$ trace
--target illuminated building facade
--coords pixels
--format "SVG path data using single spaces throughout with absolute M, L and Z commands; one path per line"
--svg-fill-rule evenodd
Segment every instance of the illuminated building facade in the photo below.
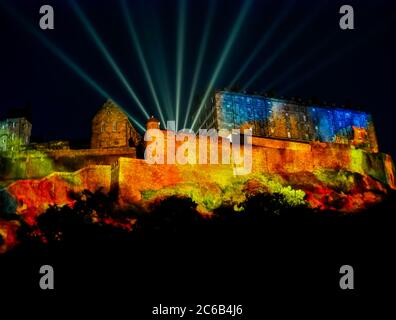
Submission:
M 92 125 L 91 148 L 97 149 L 108 148 L 133 147 L 137 146 L 140 142 L 140 136 L 129 120 L 128 116 L 112 101 L 108 100 L 97 113 L 92 120 Z
M 29 145 L 30 141 L 32 126 L 30 122 L 25 118 L 17 118 L 7 119 L 3 121 L 0 121 L 0 151 L 17 151 L 26 146 Z
M 198 119 L 198 128 L 207 129 L 214 128 L 218 130 L 223 129 L 251 129 L 253 135 L 257 136 L 280 139 L 284 139 L 304 142 L 316 141 L 332 143 L 349 144 L 373 152 L 378 152 L 378 145 L 373 122 L 370 114 L 361 111 L 321 106 L 299 104 L 291 101 L 228 91 L 216 91 L 214 95 L 208 100 Z

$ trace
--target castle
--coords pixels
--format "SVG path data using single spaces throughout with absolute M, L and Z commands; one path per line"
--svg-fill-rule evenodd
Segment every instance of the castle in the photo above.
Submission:
M 30 142 L 32 126 L 26 118 L 8 119 L 0 123 L 0 156 L 2 160 L 0 166 L 0 176 L 2 180 L 28 179 L 43 177 L 55 171 L 64 171 L 69 172 L 77 170 L 89 165 L 110 165 L 116 162 L 119 157 L 127 157 L 136 158 L 136 147 L 141 144 L 141 137 L 131 123 L 127 115 L 112 101 L 108 99 L 93 117 L 92 124 L 91 147 L 86 149 L 71 149 L 69 141 L 51 141 L 43 143 Z
M 311 150 L 321 148 L 356 153 L 360 150 L 370 157 L 380 157 L 374 125 L 371 115 L 362 111 L 303 104 L 291 101 L 230 91 L 217 90 L 204 106 L 203 111 L 194 113 L 199 128 L 223 130 L 250 129 L 252 133 L 252 143 L 255 150 L 259 148 L 268 152 L 275 149 L 285 152 L 293 150 Z M 3 160 L 0 169 L 0 174 L 3 180 L 9 180 L 44 177 L 54 171 L 72 172 L 90 165 L 114 165 L 120 157 L 138 158 L 137 150 L 144 145 L 141 137 L 124 111 L 112 101 L 108 99 L 92 118 L 92 129 L 90 149 L 71 149 L 67 141 L 53 141 L 45 143 L 30 142 L 32 126 L 25 118 L 10 119 L 0 122 L 0 155 Z M 159 121 L 152 116 L 147 122 L 147 128 L 161 129 Z M 270 163 L 272 157 L 267 157 L 265 162 Z M 334 156 L 329 155 L 328 162 Z M 303 171 L 307 168 L 299 168 Z
M 49 205 L 73 204 L 73 200 L 69 196 L 69 191 L 80 192 L 86 189 L 93 191 L 102 189 L 106 192 L 117 190 L 119 205 L 127 206 L 146 201 L 152 195 L 164 192 L 168 194 L 182 193 L 192 197 L 203 211 L 210 211 L 223 201 L 233 201 L 237 204 L 244 200 L 247 191 L 259 185 L 259 190 L 293 193 L 301 198 L 304 194 L 313 207 L 333 208 L 332 200 L 338 207 L 341 198 L 343 210 L 358 210 L 373 202 L 378 201 L 388 188 L 396 189 L 394 163 L 389 155 L 379 152 L 373 123 L 369 114 L 360 111 L 300 105 L 286 101 L 223 91 L 217 91 L 209 103 L 212 107 L 201 113 L 203 121 L 199 123 L 201 128 L 211 127 L 230 130 L 247 127 L 253 134 L 250 139 L 252 147 L 252 170 L 248 176 L 234 177 L 234 164 L 187 163 L 148 164 L 136 151 L 145 144 L 123 110 L 109 100 L 99 110 L 92 120 L 91 147 L 86 149 L 71 149 L 67 142 L 29 143 L 31 126 L 26 119 L 6 120 L 20 132 L 10 131 L 15 143 L 3 145 L 0 154 L 0 181 L 13 203 L 11 207 L 21 214 L 35 215 L 46 210 Z M 147 122 L 147 129 L 160 129 L 160 122 L 152 116 Z M 167 144 L 175 143 L 177 147 L 187 142 L 165 140 L 163 152 L 168 153 Z M 216 152 L 222 153 L 222 143 L 229 138 L 225 137 L 219 139 Z M 226 194 L 238 185 L 238 196 Z M 161 130 L 165 137 L 172 131 Z M 340 184 L 334 191 L 334 183 Z

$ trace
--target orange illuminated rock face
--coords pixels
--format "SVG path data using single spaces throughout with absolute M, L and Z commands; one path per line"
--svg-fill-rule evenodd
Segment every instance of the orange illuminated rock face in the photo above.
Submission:
M 395 174 L 395 169 L 394 164 L 392 159 L 389 155 L 385 155 L 385 163 L 384 161 L 385 166 L 385 170 L 387 178 L 389 185 L 392 189 L 396 189 Z
M 298 172 L 290 173 L 283 171 L 278 174 L 267 174 L 270 180 L 269 182 L 276 181 L 280 178 L 280 184 L 283 188 L 290 187 L 294 189 L 303 191 L 306 195 L 305 200 L 311 207 L 323 210 L 334 210 L 348 212 L 358 211 L 363 209 L 382 200 L 383 196 L 387 193 L 386 187 L 380 182 L 368 176 L 359 176 L 363 179 L 358 179 L 353 181 L 350 189 L 345 192 L 336 190 L 325 181 L 319 181 L 313 173 L 305 172 L 300 172 L 310 177 L 301 182 L 301 176 Z M 150 170 L 151 173 L 143 183 L 142 180 L 136 179 L 134 183 L 128 183 L 129 179 L 124 180 L 120 180 L 120 196 L 124 199 L 132 199 L 129 195 L 133 189 L 134 195 L 134 200 L 142 200 L 142 193 L 147 190 L 153 191 L 173 186 L 177 190 L 188 184 L 193 184 L 203 189 L 212 187 L 214 185 L 218 186 L 220 190 L 226 189 L 232 185 L 239 182 L 245 186 L 244 190 L 247 196 L 255 194 L 254 190 L 249 189 L 257 176 L 261 175 L 253 172 L 251 176 L 240 178 L 235 178 L 231 169 L 224 166 L 221 173 L 218 166 L 212 165 L 196 165 L 187 169 L 183 166 L 173 166 L 173 171 L 163 170 L 175 178 L 172 182 L 165 180 L 157 180 L 155 174 L 158 169 Z M 128 159 L 121 160 L 124 170 L 128 168 L 128 172 L 134 172 L 137 166 L 134 160 Z M 262 191 L 269 190 L 265 184 L 260 184 L 256 187 Z M 226 191 L 220 194 L 220 198 L 226 198 Z M 136 175 L 128 175 L 131 177 Z
M 18 180 L 7 187 L 8 192 L 12 195 L 16 202 L 17 206 L 17 213 L 23 216 L 25 220 L 28 224 L 34 224 L 36 216 L 48 209 L 49 206 L 58 205 L 56 206 L 68 205 L 72 206 L 74 202 L 70 197 L 70 192 L 78 193 L 84 190 L 96 190 L 103 188 L 103 192 L 109 192 L 111 184 L 111 166 L 91 166 L 72 173 L 54 173 L 42 179 L 34 180 Z
M 0 220 L 0 235 L 3 239 L 3 243 L 1 244 L 0 242 L 0 254 L 4 253 L 8 250 L 10 249 L 17 244 L 17 234 L 16 236 L 17 231 L 20 226 L 19 222 L 15 221 L 4 221 Z
M 394 177 L 395 169 L 391 156 L 379 153 L 370 153 L 343 145 L 320 143 L 300 143 L 254 138 L 252 152 L 252 172 L 246 175 L 235 176 L 233 164 L 149 164 L 144 160 L 125 157 L 119 157 L 116 163 L 109 165 L 90 165 L 74 172 L 54 172 L 44 178 L 18 180 L 8 185 L 4 190 L 0 190 L 0 206 L 9 201 L 8 210 L 18 214 L 30 225 L 35 225 L 37 217 L 51 206 L 73 206 L 75 202 L 70 193 L 80 193 L 86 190 L 93 192 L 100 190 L 106 193 L 116 189 L 118 195 L 116 207 L 124 211 L 136 206 L 147 210 L 161 199 L 173 195 L 189 197 L 197 204 L 197 210 L 203 214 L 211 214 L 215 209 L 225 205 L 239 210 L 248 197 L 259 193 L 282 194 L 291 206 L 301 205 L 320 210 L 332 210 L 346 213 L 359 211 L 382 201 L 390 189 L 396 189 Z M 0 220 L 0 253 L 16 243 L 16 231 L 19 227 L 19 222 L 8 222 Z M 220 158 L 221 152 L 216 148 Z
M 380 201 L 387 192 L 387 188 L 395 188 L 394 165 L 390 156 L 379 153 L 370 153 L 344 145 L 324 143 L 304 143 L 253 137 L 252 170 L 250 174 L 241 176 L 234 176 L 233 164 L 148 164 L 145 160 L 123 157 L 111 165 L 90 165 L 74 172 L 55 172 L 42 179 L 18 180 L 8 186 L 6 190 L 15 203 L 16 213 L 22 215 L 28 224 L 34 224 L 36 216 L 54 205 L 61 206 L 65 205 L 73 206 L 74 201 L 70 196 L 70 192 L 78 193 L 87 190 L 94 192 L 100 189 L 106 193 L 112 190 L 118 190 L 118 205 L 122 210 L 137 204 L 144 207 L 156 198 L 172 195 L 180 195 L 191 197 L 198 205 L 198 209 L 203 213 L 209 213 L 217 207 L 226 204 L 231 204 L 237 207 L 251 194 L 258 190 L 281 193 L 291 197 L 291 201 L 303 202 L 313 208 L 349 212 L 357 211 Z M 221 159 L 220 141 L 215 149 Z M 164 151 L 166 159 L 167 154 L 166 141 Z M 210 154 L 210 147 L 206 146 L 206 151 Z
M 145 190 L 158 190 L 168 186 L 176 185 L 182 181 L 181 174 L 177 167 L 174 165 L 149 165 L 144 160 L 119 158 L 119 169 L 118 183 L 119 189 L 119 195 L 121 202 L 125 204 L 137 202 L 141 200 L 141 192 Z
M 140 160 L 120 158 L 119 163 L 119 186 L 120 196 L 126 205 L 129 201 L 140 201 L 143 193 L 147 190 L 153 191 L 171 187 L 178 190 L 185 189 L 186 184 L 193 184 L 202 189 L 216 184 L 221 189 L 225 189 L 239 181 L 251 185 L 251 180 L 263 174 L 273 179 L 278 176 L 282 178 L 282 186 L 302 190 L 306 195 L 305 201 L 313 208 L 349 212 L 361 210 L 380 201 L 387 192 L 386 185 L 392 188 L 392 179 L 394 170 L 392 162 L 388 159 L 388 169 L 381 154 L 374 155 L 356 150 L 357 156 L 348 148 L 336 148 L 321 144 L 311 146 L 304 145 L 302 150 L 279 149 L 275 148 L 253 148 L 253 169 L 250 175 L 238 178 L 233 175 L 232 167 L 225 165 L 148 165 Z M 332 182 L 333 177 L 318 174 L 322 170 L 327 170 L 334 173 L 345 171 L 334 178 L 340 180 L 340 184 L 344 183 L 343 179 L 350 179 L 347 190 L 340 191 Z M 265 190 L 267 186 L 261 185 L 258 189 Z M 249 193 L 248 188 L 245 188 L 247 196 Z M 374 178 L 366 173 L 371 172 Z M 301 174 L 306 175 L 304 180 Z M 220 197 L 225 197 L 223 193 Z

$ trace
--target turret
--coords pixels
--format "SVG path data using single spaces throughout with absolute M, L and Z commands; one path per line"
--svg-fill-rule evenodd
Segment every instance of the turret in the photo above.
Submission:
M 160 129 L 160 121 L 153 116 L 152 116 L 147 120 L 146 127 L 147 130 L 152 129 Z

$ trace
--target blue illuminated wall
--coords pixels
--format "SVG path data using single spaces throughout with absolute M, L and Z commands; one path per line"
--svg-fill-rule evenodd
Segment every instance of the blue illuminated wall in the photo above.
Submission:
M 369 116 L 367 113 L 348 110 L 336 109 L 332 109 L 320 107 L 308 107 L 309 114 L 312 119 L 315 126 L 316 135 L 315 138 L 320 141 L 346 143 L 354 139 L 354 132 L 353 127 L 365 129 L 369 132 Z
M 225 93 L 221 97 L 221 108 L 219 108 L 218 116 L 220 127 L 226 129 L 237 128 L 250 123 L 254 125 L 258 134 L 265 134 L 264 130 L 269 114 L 271 108 L 268 100 L 258 97 L 254 97 L 243 95 Z
M 319 106 L 313 106 L 301 105 L 294 102 L 255 95 L 248 95 L 235 92 L 217 91 L 213 99 L 212 103 L 205 112 L 201 124 L 202 128 L 228 129 L 251 128 L 253 135 L 300 141 L 315 141 L 350 144 L 375 151 L 378 150 L 374 127 L 370 115 L 364 112 L 352 110 Z
M 252 96 L 229 92 L 225 92 L 218 95 L 216 99 L 217 121 L 217 127 L 223 129 L 244 128 L 248 127 L 252 129 L 254 135 L 278 138 L 301 140 L 312 140 L 311 125 L 308 118 L 306 107 L 282 100 L 274 99 L 258 96 Z

